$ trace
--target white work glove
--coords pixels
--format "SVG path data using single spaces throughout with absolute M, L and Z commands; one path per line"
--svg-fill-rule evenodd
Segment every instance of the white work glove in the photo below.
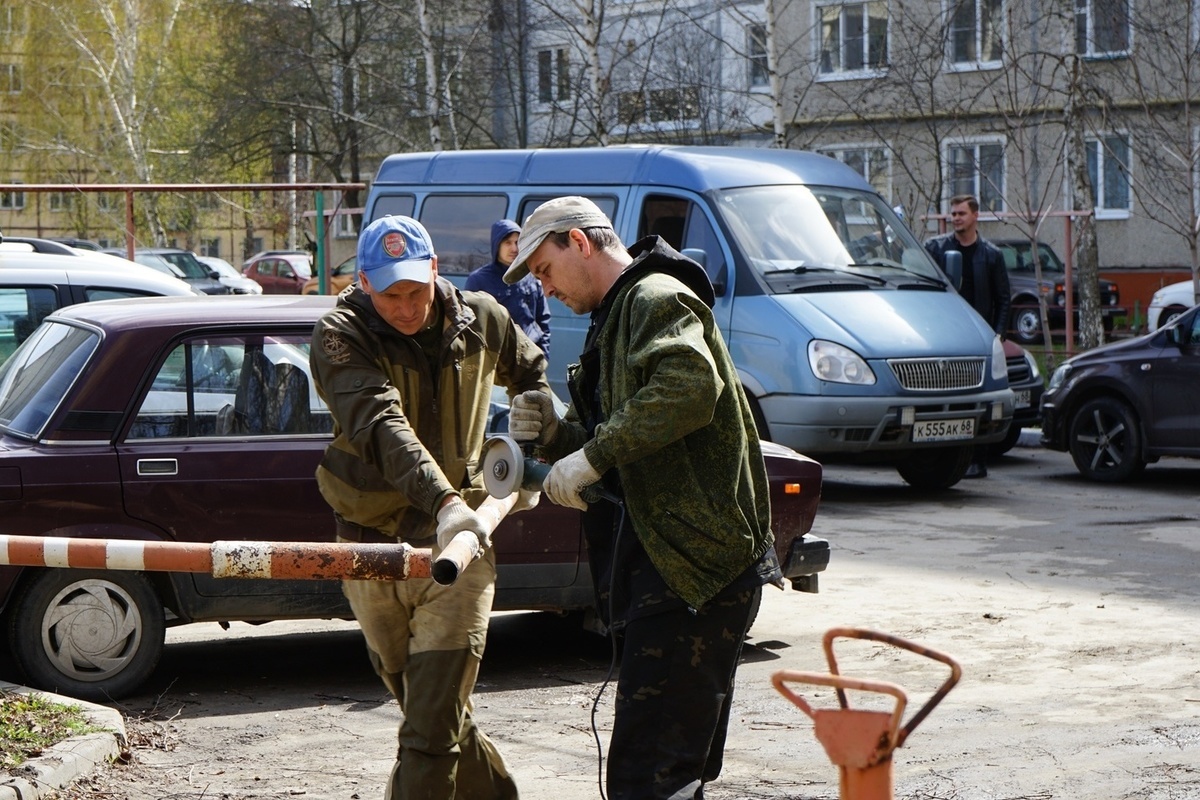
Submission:
M 521 393 L 512 399 L 508 419 L 509 436 L 519 443 L 529 442 L 538 445 L 543 445 L 551 441 L 557 429 L 558 419 L 553 407 L 553 402 L 550 396 L 543 392 L 534 390 Z
M 465 501 L 456 497 L 437 512 L 437 542 L 440 549 L 445 549 L 457 534 L 469 530 L 476 535 L 481 550 L 491 546 L 490 534 L 484 522 L 474 510 L 469 507 Z
M 601 476 L 589 463 L 582 448 L 554 463 L 543 484 L 543 492 L 556 504 L 586 511 L 589 505 L 581 496 L 582 489 L 599 481 Z
M 542 493 L 528 490 L 519 490 L 513 507 L 509 513 L 511 514 L 532 509 L 537 506 Z

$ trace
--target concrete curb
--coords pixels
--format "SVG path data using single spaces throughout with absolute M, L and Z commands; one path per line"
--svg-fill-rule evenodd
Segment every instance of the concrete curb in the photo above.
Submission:
M 0 777 L 0 800 L 34 800 L 66 787 L 101 764 L 113 761 L 128 749 L 124 721 L 120 713 L 111 708 L 72 698 L 0 681 L 0 691 L 15 694 L 37 694 L 55 703 L 79 706 L 93 726 L 102 728 L 104 732 L 94 732 L 73 737 L 48 748 L 42 755 L 28 760 L 19 767 Z

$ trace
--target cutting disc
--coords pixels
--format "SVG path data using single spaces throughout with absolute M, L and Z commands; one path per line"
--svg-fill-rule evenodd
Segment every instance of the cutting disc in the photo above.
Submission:
M 485 443 L 483 470 L 485 487 L 491 497 L 502 498 L 508 497 L 520 488 L 524 475 L 524 455 L 515 441 L 508 437 L 494 437 Z

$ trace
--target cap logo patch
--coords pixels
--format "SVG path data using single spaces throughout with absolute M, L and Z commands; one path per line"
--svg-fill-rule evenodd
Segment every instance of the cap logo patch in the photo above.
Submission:
M 406 240 L 403 234 L 399 232 L 390 232 L 383 237 L 382 245 L 385 253 L 392 258 L 399 258 L 405 252 L 406 246 Z

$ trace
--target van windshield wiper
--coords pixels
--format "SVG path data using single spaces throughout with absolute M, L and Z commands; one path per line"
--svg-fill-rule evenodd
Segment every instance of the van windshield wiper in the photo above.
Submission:
M 878 276 L 845 269 L 830 267 L 819 267 L 800 265 L 800 266 L 772 269 L 764 271 L 763 275 L 767 277 L 781 275 L 803 275 L 821 273 L 827 273 L 848 276 L 872 281 L 880 285 L 885 285 L 887 280 Z M 849 265 L 853 267 L 862 265 Z
M 913 272 L 902 264 L 888 260 L 876 260 L 865 262 L 848 264 L 849 267 L 866 268 L 881 268 L 902 271 L 907 277 L 935 285 L 941 288 L 946 288 L 947 282 L 929 275 Z M 927 288 L 922 286 L 901 285 L 897 288 Z

